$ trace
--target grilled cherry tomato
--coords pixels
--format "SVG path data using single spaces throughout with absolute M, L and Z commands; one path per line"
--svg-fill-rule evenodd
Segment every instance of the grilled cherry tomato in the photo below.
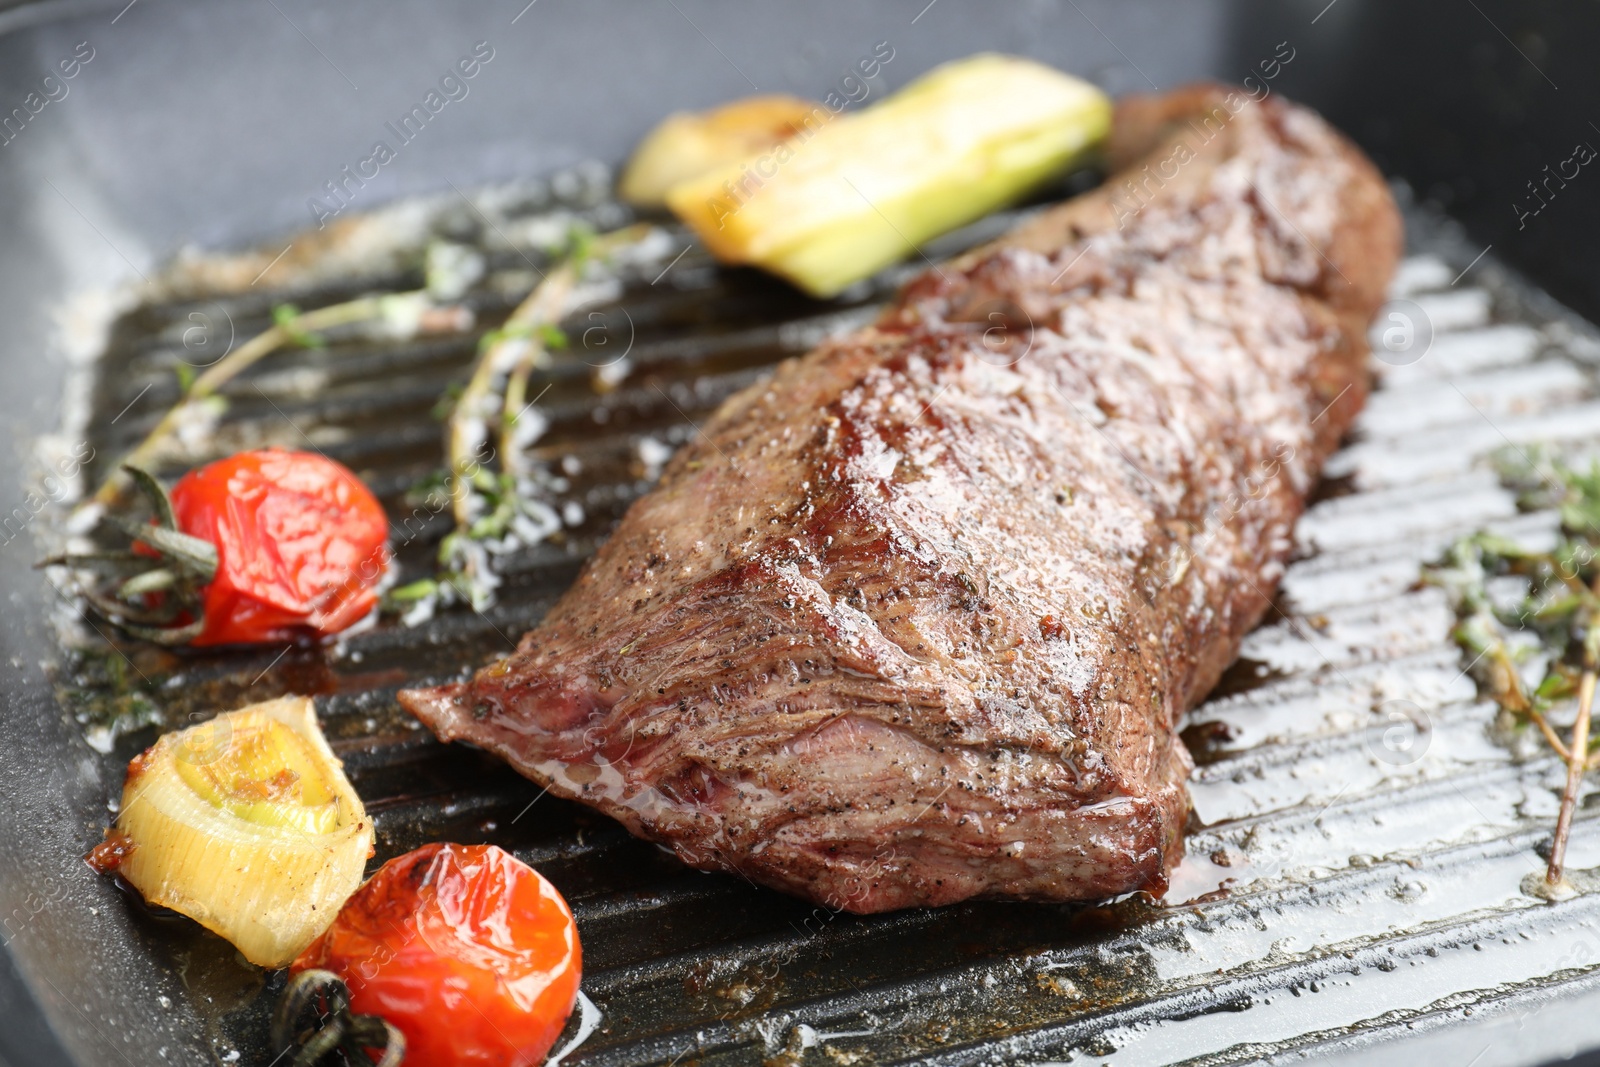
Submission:
M 332 925 L 293 962 L 291 974 L 314 968 L 332 971 L 349 985 L 353 1013 L 385 1017 L 405 1034 L 407 1067 L 535 1067 L 552 1047 L 574 1005 L 581 975 L 581 951 L 575 923 L 566 902 L 550 883 L 531 868 L 493 845 L 430 844 L 388 862 L 346 902 Z
M 217 553 L 217 572 L 203 591 L 204 626 L 191 645 L 275 642 L 309 631 L 321 637 L 340 632 L 368 614 L 378 602 L 376 588 L 388 562 L 386 516 L 376 498 L 349 469 L 318 454 L 264 449 L 240 453 L 189 472 L 174 485 L 169 495 L 178 530 L 213 543 Z

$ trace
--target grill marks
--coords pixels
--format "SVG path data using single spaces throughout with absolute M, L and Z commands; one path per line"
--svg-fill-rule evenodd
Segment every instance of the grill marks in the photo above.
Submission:
M 1435 1000 L 1490 1010 L 1509 980 L 1589 965 L 1548 948 L 1592 918 L 1567 906 L 1529 908 L 1516 883 L 1542 864 L 1534 849 L 1548 836 L 1548 819 L 1527 812 L 1528 799 L 1559 790 L 1562 769 L 1553 758 L 1517 766 L 1493 750 L 1456 753 L 1447 731 L 1421 769 L 1377 766 L 1365 753 L 1373 706 L 1390 697 L 1409 699 L 1441 722 L 1486 721 L 1448 635 L 1448 617 L 1409 608 L 1416 563 L 1455 534 L 1508 514 L 1491 476 L 1475 481 L 1477 509 L 1451 513 L 1444 525 L 1413 524 L 1411 502 L 1436 492 L 1433 481 L 1398 481 L 1383 458 L 1405 459 L 1416 435 L 1401 420 L 1375 428 L 1348 468 L 1351 492 L 1310 510 L 1304 559 L 1287 569 L 1287 608 L 1306 587 L 1305 614 L 1269 617 L 1264 632 L 1303 642 L 1335 605 L 1404 631 L 1398 644 L 1385 629 L 1359 630 L 1331 664 L 1310 650 L 1271 672 L 1271 683 L 1197 708 L 1190 721 L 1237 725 L 1241 743 L 1210 755 L 1193 785 L 1218 820 L 1191 833 L 1173 901 L 1234 881 L 1231 895 L 1186 909 L 1013 907 L 983 904 L 862 918 L 801 904 L 727 877 L 678 877 L 673 861 L 603 819 L 549 796 L 490 836 L 544 867 L 573 899 L 592 964 L 585 986 L 606 1012 L 607 1030 L 585 1047 L 589 1062 L 622 1065 L 695 1057 L 708 1064 L 739 1063 L 780 1050 L 802 1024 L 829 1035 L 821 1044 L 886 1063 L 932 1054 L 958 1064 L 1029 1051 L 1047 1057 L 1126 1046 L 1134 1063 L 1176 1062 L 1211 1049 L 1226 1063 L 1352 1027 L 1356 1036 L 1431 1020 Z M 1499 352 L 1498 364 L 1542 377 L 1567 360 L 1536 361 L 1539 332 L 1519 323 L 1440 335 L 1443 351 Z M 1288 783 L 1308 756 L 1329 757 L 1329 738 L 1362 781 L 1319 781 L 1263 807 L 1263 797 L 1227 803 L 1233 780 Z M 539 791 L 478 759 L 456 779 L 456 796 L 503 796 L 501 811 L 520 812 Z M 1255 1011 L 1271 1019 L 1279 997 L 1311 1012 L 1303 1029 L 1279 1035 L 1238 1028 Z M 395 852 L 443 830 L 378 813 Z M 1365 519 L 1328 554 L 1317 554 L 1315 531 L 1355 508 Z M 1580 819 L 1572 847 L 1577 867 L 1600 863 L 1600 823 Z M 1431 355 L 1419 365 L 1380 373 L 1433 384 L 1429 398 L 1455 394 Z M 1251 997 L 1251 1012 L 1223 1015 L 1233 1029 L 1199 1035 L 1188 1021 Z M 1584 393 L 1540 394 L 1528 401 L 1531 418 L 1583 401 Z M 1123 1028 L 1141 1019 L 1161 1047 L 1129 1045 Z M 1301 736 L 1313 697 L 1330 703 L 1313 737 Z M 1428 429 L 1471 429 L 1482 417 L 1464 410 Z M 1318 990 L 1372 990 L 1379 1004 L 1321 996 Z M 354 639 L 367 649 L 406 637 L 379 632 Z M 1510 518 L 1523 538 L 1550 516 Z M 446 617 L 432 623 L 435 633 L 473 620 Z M 995 1037 L 1015 1045 L 971 1045 Z

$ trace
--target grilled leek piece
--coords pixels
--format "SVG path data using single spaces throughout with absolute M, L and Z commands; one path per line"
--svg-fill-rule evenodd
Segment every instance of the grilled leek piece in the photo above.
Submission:
M 669 116 L 647 135 L 636 149 L 620 181 L 618 190 L 623 199 L 638 208 L 663 208 L 668 188 L 767 149 L 806 129 L 814 129 L 834 115 L 819 103 L 784 95 L 764 95 L 739 100 L 703 113 L 678 112 Z
M 1109 132 L 1111 101 L 1092 85 L 1030 60 L 986 53 L 939 67 L 875 106 L 842 116 L 811 133 L 802 133 L 771 150 L 674 186 L 667 194 L 667 203 L 724 262 L 757 265 L 787 278 L 816 296 L 830 296 L 905 256 L 927 239 L 962 225 L 1014 200 L 1081 157 Z
M 116 868 L 149 902 L 182 912 L 233 943 L 250 962 L 273 968 L 285 966 L 334 919 L 345 899 L 357 888 L 372 847 L 372 824 L 320 731 L 310 699 L 291 697 L 254 705 L 164 737 L 130 764 L 117 825 L 124 853 Z

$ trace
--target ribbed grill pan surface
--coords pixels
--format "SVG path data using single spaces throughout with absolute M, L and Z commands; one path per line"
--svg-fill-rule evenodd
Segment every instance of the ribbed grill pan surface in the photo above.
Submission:
M 391 620 L 330 647 L 194 656 L 125 645 L 126 662 L 70 617 L 83 640 L 59 684 L 111 769 L 168 727 L 283 691 L 314 693 L 326 728 L 379 827 L 377 863 L 428 840 L 495 841 L 541 869 L 572 902 L 584 941 L 586 990 L 604 1018 L 567 1062 L 600 1064 L 1101 1062 L 1151 1064 L 1295 1058 L 1423 1030 L 1535 993 L 1582 988 L 1595 962 L 1600 899 L 1547 905 L 1519 892 L 1554 821 L 1562 766 L 1548 753 L 1506 747 L 1448 635 L 1453 619 L 1440 591 L 1417 586 L 1418 567 L 1456 536 L 1486 524 L 1537 539 L 1555 528 L 1551 514 L 1521 514 L 1484 459 L 1496 447 L 1550 440 L 1581 448 L 1600 441 L 1600 408 L 1589 383 L 1595 331 L 1482 258 L 1426 211 L 1409 212 L 1411 249 L 1394 294 L 1433 341 L 1420 361 L 1376 366 L 1381 385 L 1298 529 L 1298 551 L 1274 609 L 1212 698 L 1189 717 L 1185 735 L 1197 759 L 1188 857 L 1168 898 L 1065 907 L 984 903 L 863 918 L 827 912 L 727 876 L 695 873 L 596 814 L 546 795 L 486 755 L 437 743 L 395 707 L 401 686 L 445 679 L 506 650 L 546 609 L 672 448 L 728 394 L 827 333 L 866 319 L 891 278 L 839 304 L 814 304 L 757 275 L 716 269 L 697 247 L 602 311 L 602 348 L 576 349 L 530 387 L 549 425 L 534 451 L 555 477 L 567 524 L 557 538 L 508 558 L 497 604 L 481 615 L 456 607 L 411 630 Z M 266 442 L 321 450 L 362 472 L 389 509 L 406 578 L 427 574 L 446 517 L 417 514 L 405 491 L 439 466 L 440 425 L 429 412 L 473 357 L 475 336 L 391 344 L 357 341 L 276 355 L 233 384 L 215 451 Z M 308 309 L 375 286 L 414 287 L 417 276 L 143 304 L 119 318 L 92 390 L 91 440 L 102 459 L 125 451 L 174 399 L 184 328 L 219 315 L 241 339 L 270 324 L 271 305 L 287 298 Z M 147 913 L 129 896 L 151 951 L 181 971 L 219 1062 L 267 1063 L 265 1015 L 280 986 L 190 923 Z M 1571 865 L 1600 865 L 1600 828 L 1584 805 L 1572 835 Z M 472 298 L 483 329 L 508 312 L 515 298 L 484 287 Z M 626 373 L 610 392 L 594 389 L 595 369 L 626 347 Z M 491 265 L 514 273 L 528 253 L 501 246 Z

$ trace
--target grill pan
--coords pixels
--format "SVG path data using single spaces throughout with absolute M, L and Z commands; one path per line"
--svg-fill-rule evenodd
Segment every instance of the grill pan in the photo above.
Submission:
M 1440 200 L 1473 217 L 1474 197 L 1424 186 L 1435 203 L 1414 204 L 1403 186 L 1410 244 L 1393 309 L 1432 337 L 1425 355 L 1377 365 L 1380 386 L 1297 531 L 1297 551 L 1274 610 L 1184 733 L 1197 759 L 1189 854 L 1164 905 L 1137 896 L 1097 905 L 972 904 L 865 918 L 827 912 L 726 876 L 695 873 L 598 815 L 551 797 L 471 748 L 439 746 L 393 705 L 398 687 L 447 677 L 504 649 L 540 617 L 651 474 L 652 457 L 695 434 L 694 423 L 769 365 L 867 317 L 894 275 L 840 303 L 816 304 L 755 273 L 717 270 L 696 247 L 603 311 L 603 342 L 627 347 L 627 374 L 603 397 L 590 384 L 608 349 L 569 356 L 531 387 L 550 426 L 535 448 L 572 507 L 560 537 L 516 556 L 492 610 L 446 612 L 415 630 L 388 623 L 329 648 L 182 656 L 129 645 L 119 654 L 28 568 L 42 527 L 5 544 L 8 747 L 0 754 L 5 942 L 0 1053 L 17 1063 L 267 1063 L 265 1015 L 280 986 L 189 922 L 151 913 L 76 861 L 106 823 L 125 760 L 163 729 L 279 692 L 315 693 L 326 730 L 378 823 L 378 861 L 428 840 L 495 841 L 541 869 L 572 901 L 586 947 L 584 987 L 603 1017 L 568 1063 L 1223 1063 L 1347 1057 L 1534 1064 L 1600 1045 L 1600 906 L 1592 896 L 1547 906 L 1519 892 L 1550 834 L 1563 769 L 1552 756 L 1502 745 L 1448 635 L 1452 617 L 1438 592 L 1416 587 L 1417 568 L 1455 536 L 1485 525 L 1534 540 L 1554 529 L 1553 515 L 1520 512 L 1483 459 L 1493 449 L 1552 440 L 1585 452 L 1600 443 L 1600 406 L 1592 382 L 1600 335 L 1440 211 Z M 32 351 L 73 352 L 73 338 L 51 342 L 38 303 L 142 270 L 185 237 L 232 244 L 299 224 L 301 184 L 277 179 L 265 213 L 244 212 L 215 190 L 202 217 L 177 225 L 170 195 L 141 223 L 129 205 L 154 187 L 59 169 L 78 156 L 107 167 L 133 139 L 114 132 L 105 151 L 74 143 L 106 118 L 144 113 L 92 94 L 93 62 L 78 87 L 84 115 L 0 150 L 0 187 L 39 214 L 4 208 L 19 248 L 57 248 L 36 279 L 6 257 L 8 417 L 23 458 L 37 433 L 81 421 L 101 463 L 134 441 L 177 394 L 172 369 L 195 313 L 248 337 L 285 298 L 307 309 L 371 288 L 416 285 L 398 274 L 228 296 L 149 300 L 115 314 L 101 365 L 61 407 L 60 369 L 40 370 Z M 1250 7 L 1020 7 L 999 21 L 949 0 L 927 10 L 831 11 L 792 88 L 818 93 L 855 44 L 903 35 L 893 82 L 981 44 L 1041 54 L 1119 90 L 1233 69 L 1272 22 Z M 473 354 L 471 338 L 282 353 L 234 383 L 223 439 L 317 448 L 361 471 L 395 517 L 408 487 L 438 465 L 439 427 L 428 411 Z M 153 47 L 246 34 L 321 86 L 284 102 L 319 98 L 348 76 L 376 95 L 384 76 L 341 51 L 357 25 L 290 5 L 254 23 L 145 0 L 151 10 L 41 5 L 12 10 L 7 54 L 47 63 L 94 25 Z M 567 99 L 593 128 L 552 117 L 547 138 L 508 163 L 476 156 L 465 174 L 428 157 L 386 194 L 447 190 L 451 227 L 488 245 L 548 190 L 524 183 L 479 193 L 504 171 L 573 176 L 553 184 L 592 209 L 577 158 L 614 158 L 666 105 L 657 93 L 631 104 L 631 127 L 600 107 L 621 82 L 596 78 L 598 100 Z M 687 4 L 623 24 L 556 8 L 534 40 L 606 42 L 606 56 L 660 33 L 705 63 L 762 71 L 760 43 L 794 29 L 776 9 L 735 18 L 713 5 Z M 1308 67 L 1329 62 L 1378 17 L 1353 0 L 1324 13 L 1294 9 L 1297 33 L 1328 31 L 1337 44 L 1306 45 Z M 731 71 L 674 76 L 644 69 L 692 105 L 746 91 Z M 1600 830 L 1587 795 L 1572 832 L 1571 866 L 1600 866 Z M 424 571 L 443 518 L 397 533 L 408 574 Z M 440 136 L 450 150 L 504 121 L 511 106 L 484 88 L 477 125 Z M 154 60 L 123 60 L 106 44 L 107 77 L 155 87 Z M 450 28 L 465 46 L 546 13 L 495 12 L 494 29 Z M 1188 18 L 1227 46 L 1183 42 L 1170 19 Z M 204 64 L 172 78 L 191 89 L 231 80 Z M 482 328 L 510 309 L 511 297 L 474 296 Z M 1000 218 L 927 251 L 934 257 L 1004 226 Z M 499 246 L 492 265 L 515 272 L 531 249 Z M 1316 81 L 1290 90 L 1338 117 L 1340 98 L 1316 99 Z M 1062 36 L 1052 53 L 1025 45 L 1044 26 Z M 386 18 L 439 19 L 416 6 Z M 453 58 L 433 48 L 417 71 Z M 232 77 L 264 76 L 260 60 Z

